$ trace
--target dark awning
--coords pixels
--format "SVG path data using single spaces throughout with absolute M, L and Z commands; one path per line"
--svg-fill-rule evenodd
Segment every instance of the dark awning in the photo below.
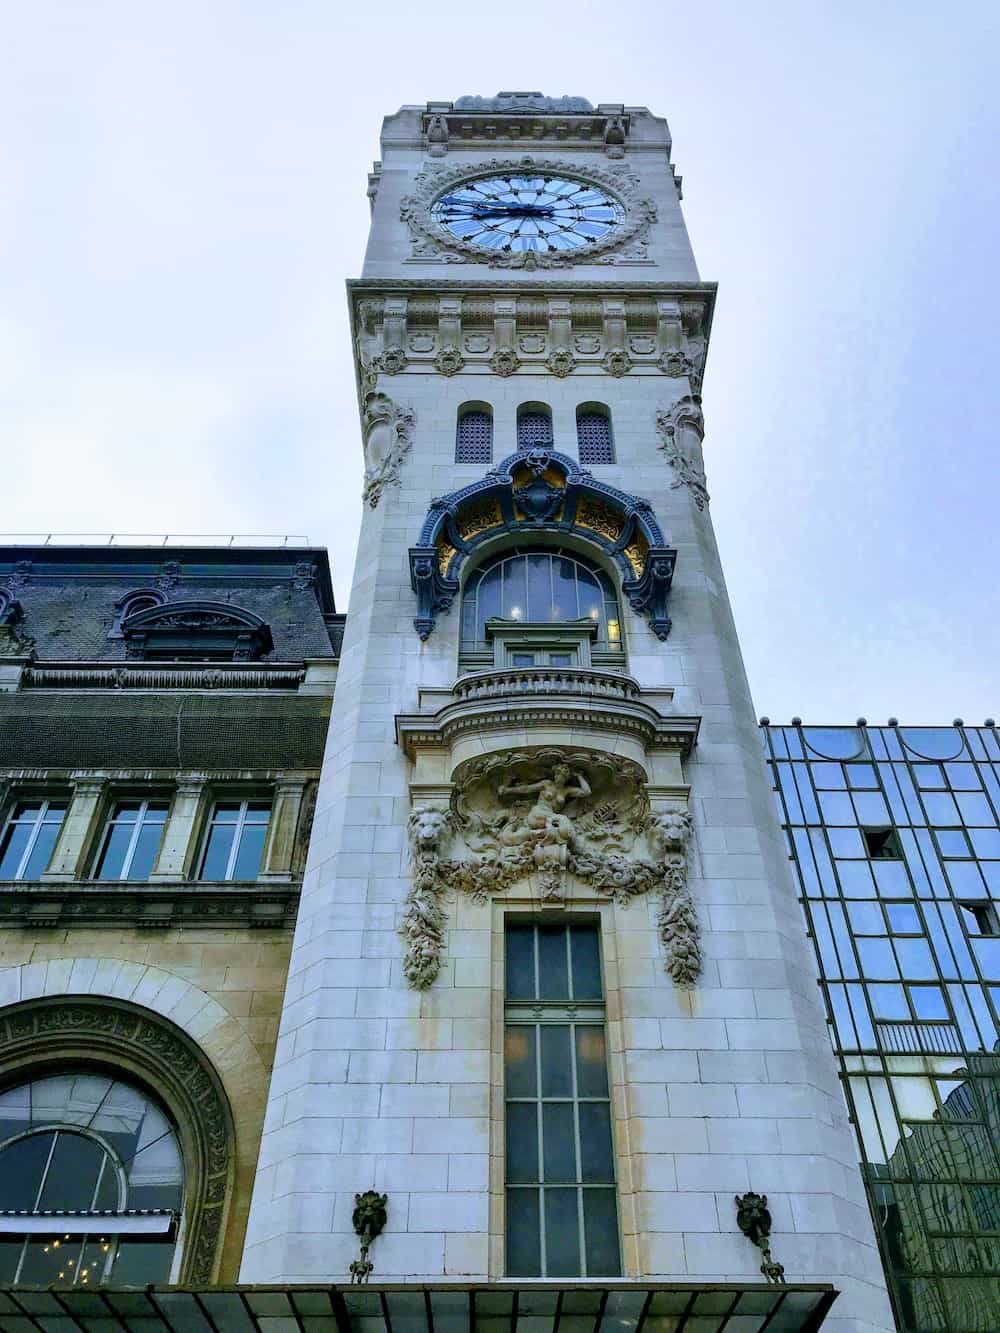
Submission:
M 103 1289 L 0 1287 L 0 1333 L 811 1333 L 820 1328 L 838 1292 L 828 1285 L 577 1283 L 469 1284 L 333 1286 L 253 1286 L 190 1288 Z

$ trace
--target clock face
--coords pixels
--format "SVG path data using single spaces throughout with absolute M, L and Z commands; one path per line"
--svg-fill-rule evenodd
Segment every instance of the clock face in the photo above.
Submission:
M 432 218 L 456 239 L 490 252 L 581 252 L 603 240 L 626 218 L 622 204 L 601 187 L 581 181 L 547 174 L 484 177 L 458 185 L 436 199 L 431 208 Z

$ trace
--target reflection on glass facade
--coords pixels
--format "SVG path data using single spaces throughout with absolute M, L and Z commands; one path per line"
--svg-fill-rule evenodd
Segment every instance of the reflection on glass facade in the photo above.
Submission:
M 993 1333 L 1000 1325 L 1000 931 L 995 903 L 1000 899 L 1000 742 L 993 728 L 765 727 L 762 731 L 779 815 L 799 878 L 807 925 L 816 949 L 831 1030 L 859 1140 L 864 1178 L 899 1325 L 907 1333 Z

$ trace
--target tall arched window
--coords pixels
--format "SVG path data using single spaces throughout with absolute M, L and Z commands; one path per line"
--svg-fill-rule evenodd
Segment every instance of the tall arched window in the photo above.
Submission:
M 468 403 L 459 408 L 457 423 L 455 459 L 456 463 L 475 464 L 487 464 L 492 462 L 493 442 L 493 420 L 491 407 L 483 403 Z
M 553 443 L 553 436 L 551 412 L 547 405 L 539 403 L 526 403 L 519 406 L 517 418 L 517 445 L 519 450 L 534 448 L 550 448 Z
M 577 434 L 579 462 L 583 465 L 604 464 L 611 464 L 615 462 L 615 452 L 609 411 L 604 405 L 596 403 L 586 403 L 577 407 Z
M 171 1280 L 177 1231 L 184 1199 L 184 1168 L 176 1131 L 157 1102 L 139 1087 L 97 1071 L 76 1070 L 27 1081 L 0 1094 L 0 1283 L 61 1286 L 140 1285 Z
M 464 591 L 462 609 L 461 654 L 466 667 L 523 666 L 621 665 L 621 637 L 618 598 L 609 575 L 575 553 L 555 548 L 519 548 L 508 549 L 470 575 Z

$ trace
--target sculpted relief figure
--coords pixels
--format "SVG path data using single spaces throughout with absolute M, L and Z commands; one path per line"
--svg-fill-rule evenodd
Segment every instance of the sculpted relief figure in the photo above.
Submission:
M 644 776 L 637 766 L 614 756 L 556 750 L 495 755 L 466 766 L 455 786 L 451 810 L 417 809 L 410 815 L 409 832 L 413 881 L 400 930 L 406 943 L 404 969 L 410 984 L 421 990 L 432 984 L 440 968 L 446 920 L 442 904 L 448 891 L 459 891 L 483 902 L 519 883 L 534 883 L 543 903 L 564 903 L 569 875 L 622 905 L 639 895 L 658 890 L 664 895 L 658 929 L 665 948 L 667 972 L 680 984 L 693 985 L 701 965 L 697 915 L 687 887 L 687 850 L 692 825 L 687 811 L 650 812 Z
M 411 446 L 415 418 L 412 410 L 402 408 L 384 393 L 372 392 L 365 396 L 362 412 L 365 466 L 363 489 L 363 498 L 372 509 L 376 508 L 386 486 L 391 484 L 398 485 L 402 463 Z

